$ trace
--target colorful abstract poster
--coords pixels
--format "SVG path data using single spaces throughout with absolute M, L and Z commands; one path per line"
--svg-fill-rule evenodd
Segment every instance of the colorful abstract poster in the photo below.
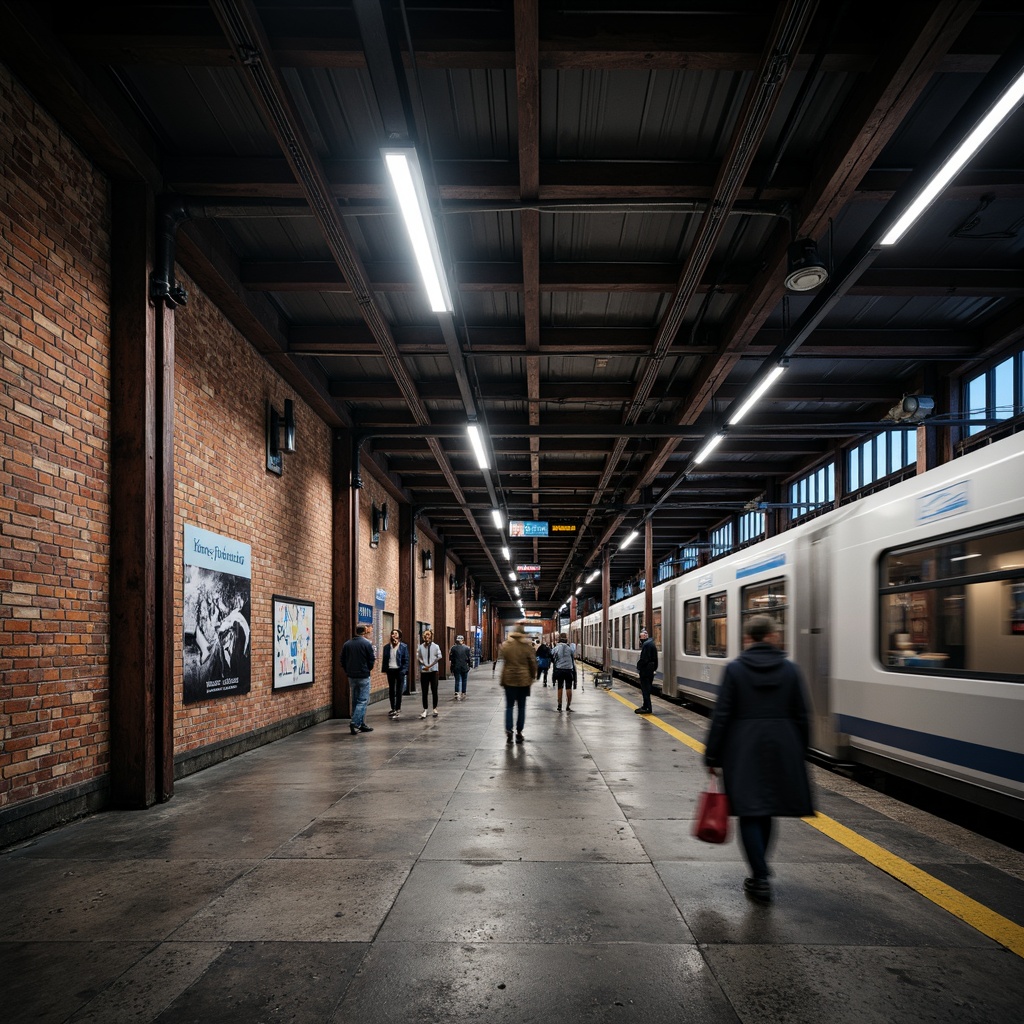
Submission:
M 251 687 L 251 546 L 186 524 L 184 532 L 183 683 L 183 702 L 187 704 L 213 698 L 248 693 Z
M 314 680 L 314 603 L 278 595 L 273 595 L 273 606 L 274 649 L 273 688 L 275 690 L 311 684 Z

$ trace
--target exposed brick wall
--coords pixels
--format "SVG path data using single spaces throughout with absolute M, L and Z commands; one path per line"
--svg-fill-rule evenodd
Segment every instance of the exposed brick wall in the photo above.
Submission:
M 251 692 L 183 705 L 181 639 L 175 653 L 175 750 L 178 754 L 223 741 L 330 704 L 332 664 L 331 430 L 296 395 L 179 268 L 178 276 L 189 292 L 189 304 L 175 313 L 175 604 L 179 630 L 183 619 L 183 535 L 187 523 L 252 545 Z M 315 602 L 314 682 L 311 686 L 272 690 L 272 596 L 276 594 Z M 295 401 L 296 452 L 285 454 L 281 476 L 265 470 L 265 402 L 282 411 L 286 397 Z
M 388 493 L 383 484 L 375 478 L 368 462 L 363 468 L 363 488 L 359 493 L 358 588 L 357 601 L 375 607 L 376 592 L 378 588 L 386 592 L 384 611 L 394 614 L 396 626 L 403 631 L 406 643 L 410 642 L 412 626 L 402 622 L 399 613 L 399 568 L 400 546 L 398 526 L 399 519 L 398 504 Z M 383 644 L 388 642 L 389 636 L 380 636 L 380 622 L 375 622 L 375 631 L 371 639 L 376 647 L 378 655 L 377 669 L 371 677 L 371 701 L 381 692 L 387 695 L 387 676 L 380 670 L 380 655 Z M 387 501 L 389 508 L 389 530 L 380 532 L 378 547 L 370 547 L 372 528 L 372 507 L 375 503 L 378 508 Z M 340 652 L 340 644 L 349 637 L 341 637 L 337 648 Z
M 0 809 L 105 775 L 109 761 L 108 687 L 110 210 L 106 181 L 0 64 L 0 400 L 0 737 Z

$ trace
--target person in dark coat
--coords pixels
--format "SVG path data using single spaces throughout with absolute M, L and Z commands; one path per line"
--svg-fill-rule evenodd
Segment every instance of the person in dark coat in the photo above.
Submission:
M 651 701 L 655 673 L 658 666 L 658 654 L 656 645 L 646 628 L 642 628 L 639 635 L 641 643 L 639 658 L 636 665 L 643 699 L 642 707 L 635 709 L 636 714 L 649 714 L 653 712 Z
M 712 774 L 722 770 L 731 813 L 738 816 L 741 841 L 753 876 L 744 881 L 745 892 L 758 902 L 771 902 L 767 856 L 774 816 L 801 817 L 813 814 L 811 791 L 804 758 L 809 738 L 809 714 L 802 672 L 782 653 L 780 626 L 768 615 L 754 615 L 745 624 L 746 649 L 726 667 L 706 743 L 705 762 Z
M 548 674 L 552 660 L 552 652 L 551 647 L 542 641 L 536 650 L 536 655 L 538 667 L 538 677 L 542 678 L 543 686 L 547 688 L 548 682 Z
M 344 643 L 340 656 L 341 665 L 349 680 L 350 690 L 351 710 L 350 729 L 352 734 L 368 733 L 374 730 L 365 723 L 365 715 L 370 693 L 370 680 L 376 657 L 372 643 L 368 640 L 366 634 L 370 632 L 370 627 L 361 623 L 356 629 L 356 635 Z
M 463 635 L 457 635 L 455 644 L 451 648 L 449 654 L 449 666 L 454 677 L 454 701 L 464 700 L 466 696 L 468 676 L 470 670 L 472 654 L 470 647 L 465 644 Z
M 410 663 L 408 647 L 403 641 L 403 635 L 400 629 L 395 628 L 391 631 L 389 644 L 385 646 L 381 661 L 388 679 L 390 708 L 389 716 L 393 721 L 400 717 L 403 692 L 405 688 Z

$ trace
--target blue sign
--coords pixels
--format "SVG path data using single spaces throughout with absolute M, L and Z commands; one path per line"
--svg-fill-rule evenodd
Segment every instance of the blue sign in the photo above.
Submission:
M 969 487 L 969 480 L 963 480 L 938 490 L 933 491 L 918 498 L 917 519 L 918 523 L 924 523 L 939 519 L 962 512 L 970 506 Z
M 357 619 L 357 624 L 372 624 L 373 620 L 373 614 L 374 608 L 370 605 L 359 602 L 358 604 Z
M 514 538 L 549 537 L 549 524 L 545 521 L 510 521 L 509 526 L 510 536 Z
M 767 557 L 757 562 L 736 569 L 736 578 L 741 579 L 761 572 L 770 569 L 776 568 L 785 565 L 786 557 L 784 553 L 780 553 L 775 555 Z
M 251 579 L 251 546 L 247 544 L 186 524 L 184 530 L 184 564 L 196 566 L 244 578 Z

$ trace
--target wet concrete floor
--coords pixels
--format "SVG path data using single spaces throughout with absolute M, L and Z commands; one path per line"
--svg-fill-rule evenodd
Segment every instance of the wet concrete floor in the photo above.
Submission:
M 28 1022 L 297 1022 L 467 1022 L 565 1024 L 569 1021 L 718 1022 L 1015 1022 L 1023 1019 L 1024 959 L 802 820 L 779 821 L 772 855 L 774 902 L 755 905 L 742 892 L 745 865 L 737 841 L 712 847 L 691 837 L 692 816 L 706 776 L 696 751 L 634 712 L 638 692 L 617 680 L 612 694 L 594 687 L 588 668 L 569 713 L 556 711 L 554 690 L 536 685 L 529 700 L 524 744 L 506 745 L 502 692 L 487 664 L 471 672 L 468 699 L 454 703 L 444 681 L 440 717 L 420 720 L 419 693 L 406 697 L 400 721 L 388 721 L 386 702 L 370 706 L 371 733 L 352 736 L 346 720 L 328 722 L 178 782 L 173 801 L 146 811 L 103 813 L 0 852 L 0 956 L 5 1024 Z M 1024 926 L 1024 856 L 833 775 L 814 770 L 819 810 L 1002 916 L 1011 929 Z M 656 700 L 658 719 L 697 741 L 707 732 L 702 717 Z

